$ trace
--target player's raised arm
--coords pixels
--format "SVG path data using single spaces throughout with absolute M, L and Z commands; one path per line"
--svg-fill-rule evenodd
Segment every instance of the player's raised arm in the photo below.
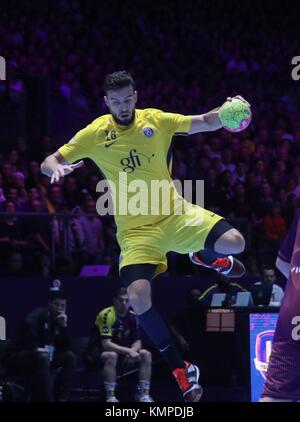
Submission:
M 223 127 L 228 130 L 235 132 L 241 131 L 247 127 L 251 120 L 250 104 L 241 96 L 236 96 L 232 98 L 228 97 L 226 102 L 222 106 L 201 115 L 192 116 L 191 127 L 188 134 L 192 134 L 200 132 L 214 131 Z
M 222 124 L 220 120 L 218 112 L 219 108 L 217 108 L 207 113 L 199 115 L 192 116 L 191 121 L 191 127 L 189 131 L 189 134 L 200 133 L 198 132 L 214 131 L 218 129 L 222 128 Z
M 74 137 L 67 143 L 61 146 L 57 151 L 46 158 L 41 165 L 41 172 L 51 178 L 51 183 L 57 182 L 64 176 L 69 174 L 84 164 L 84 161 L 79 161 L 86 157 L 91 158 L 93 155 L 93 150 L 95 138 L 95 131 L 92 124 L 90 124 L 83 129 L 76 133 Z
M 51 183 L 57 182 L 64 176 L 69 174 L 84 164 L 82 160 L 77 163 L 73 164 L 68 164 L 65 160 L 63 156 L 57 151 L 49 156 L 42 162 L 41 167 L 41 172 L 47 176 L 51 177 Z

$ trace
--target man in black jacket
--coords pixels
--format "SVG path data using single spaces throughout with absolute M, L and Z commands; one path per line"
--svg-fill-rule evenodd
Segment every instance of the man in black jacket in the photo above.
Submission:
M 68 331 L 68 327 L 66 309 L 66 300 L 64 294 L 59 290 L 50 291 L 48 307 L 35 309 L 27 315 L 20 328 L 16 336 L 12 340 L 5 362 L 6 367 L 9 373 L 28 377 L 30 388 L 30 397 L 31 401 L 67 401 L 70 391 L 72 374 L 76 365 L 76 358 L 74 354 L 71 350 L 71 340 Z M 55 378 L 53 392 L 51 386 L 51 372 L 55 371 Z

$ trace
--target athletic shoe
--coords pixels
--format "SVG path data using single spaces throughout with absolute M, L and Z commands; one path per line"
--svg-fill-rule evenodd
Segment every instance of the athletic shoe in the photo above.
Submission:
M 199 368 L 197 366 L 187 362 L 185 362 L 185 368 L 178 368 L 173 371 L 173 375 L 175 376 L 177 383 L 178 383 L 183 394 L 184 400 L 187 402 L 198 402 L 201 398 L 203 391 L 202 386 L 198 382 L 200 374 Z
M 225 276 L 233 278 L 239 278 L 245 274 L 245 268 L 242 262 L 230 255 L 226 257 L 220 257 L 216 259 L 213 263 L 209 264 L 204 263 L 199 257 L 197 253 L 189 253 L 189 257 L 194 264 L 199 265 L 212 269 Z
M 117 396 L 111 396 L 107 398 L 106 402 L 119 402 L 119 400 L 115 397 Z

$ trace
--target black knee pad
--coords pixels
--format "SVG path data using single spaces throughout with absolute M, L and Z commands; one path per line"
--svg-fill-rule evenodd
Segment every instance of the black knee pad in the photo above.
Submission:
M 205 243 L 204 248 L 214 250 L 214 247 L 217 240 L 226 232 L 234 228 L 224 219 L 221 219 L 215 224 L 209 233 L 205 241 Z
M 120 272 L 120 274 L 121 282 L 124 287 L 128 287 L 130 284 L 139 279 L 145 279 L 151 281 L 155 273 L 157 266 L 156 264 L 131 264 L 133 265 L 128 265 L 123 267 Z

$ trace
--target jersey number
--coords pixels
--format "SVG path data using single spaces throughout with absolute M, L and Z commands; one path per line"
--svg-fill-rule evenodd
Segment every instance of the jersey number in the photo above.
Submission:
M 106 135 L 105 140 L 106 142 L 111 140 L 115 140 L 117 138 L 116 133 L 116 131 L 114 130 L 110 131 L 106 130 L 105 133 Z

